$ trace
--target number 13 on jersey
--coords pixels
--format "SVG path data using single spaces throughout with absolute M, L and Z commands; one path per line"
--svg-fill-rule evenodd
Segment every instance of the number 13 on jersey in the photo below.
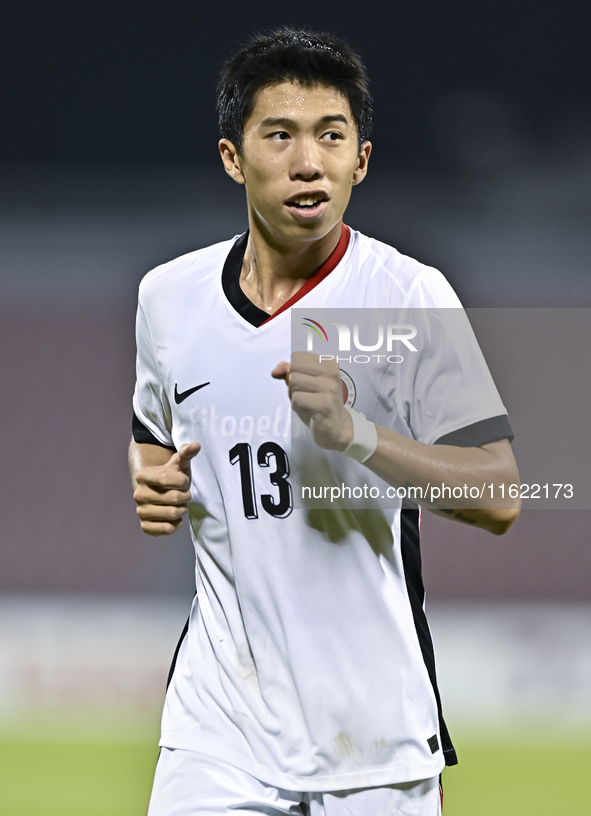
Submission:
M 268 474 L 270 483 L 278 489 L 278 497 L 271 494 L 261 494 L 260 499 L 263 509 L 272 516 L 282 518 L 289 516 L 293 508 L 291 484 L 287 481 L 290 474 L 288 457 L 286 453 L 277 443 L 270 441 L 260 445 L 257 452 L 257 464 L 263 468 L 269 468 L 274 459 L 275 470 Z M 257 502 L 255 488 L 252 450 L 249 443 L 237 443 L 229 452 L 230 463 L 239 465 L 242 496 L 245 518 L 252 519 L 258 518 Z

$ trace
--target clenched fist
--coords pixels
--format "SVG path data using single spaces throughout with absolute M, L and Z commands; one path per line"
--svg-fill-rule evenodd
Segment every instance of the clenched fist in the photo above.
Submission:
M 320 362 L 317 355 L 304 352 L 296 352 L 292 355 L 291 364 L 282 361 L 270 372 L 274 378 L 285 380 L 288 387 L 293 409 L 309 428 L 313 439 L 321 448 L 342 451 L 346 449 L 353 440 L 353 423 L 350 415 L 343 405 L 342 387 L 338 363 L 333 360 Z
M 137 513 L 141 521 L 142 531 L 153 536 L 169 535 L 177 530 L 183 523 L 182 517 L 187 511 L 187 505 L 191 497 L 190 489 L 191 479 L 190 463 L 200 450 L 200 443 L 193 442 L 182 446 L 178 452 L 173 454 L 165 464 L 145 466 L 135 474 L 136 487 L 133 496 L 137 506 Z

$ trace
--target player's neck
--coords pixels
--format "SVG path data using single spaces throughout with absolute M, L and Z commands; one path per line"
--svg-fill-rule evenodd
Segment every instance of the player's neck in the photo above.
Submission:
M 301 241 L 279 238 L 265 234 L 251 219 L 249 240 L 243 261 L 240 279 L 240 286 L 247 297 L 259 308 L 271 314 L 276 311 L 299 290 L 327 259 L 335 249 L 341 236 L 342 222 L 340 221 L 324 236 L 314 241 Z

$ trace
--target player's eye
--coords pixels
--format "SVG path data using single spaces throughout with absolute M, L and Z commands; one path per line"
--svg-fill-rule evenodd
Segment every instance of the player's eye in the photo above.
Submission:
M 281 132 L 277 132 L 270 134 L 270 138 L 275 141 L 283 141 L 289 139 L 290 137 L 289 133 L 288 133 L 284 131 L 279 131 Z
M 321 139 L 328 141 L 333 141 L 342 140 L 343 136 L 340 132 L 336 131 L 331 131 L 322 135 Z

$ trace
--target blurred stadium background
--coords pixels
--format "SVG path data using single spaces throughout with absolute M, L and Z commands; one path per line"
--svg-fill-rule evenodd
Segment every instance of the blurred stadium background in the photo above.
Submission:
M 137 285 L 145 271 L 172 257 L 243 231 L 246 224 L 242 192 L 217 167 L 214 80 L 222 60 L 250 31 L 289 22 L 342 31 L 366 57 L 376 103 L 375 152 L 369 177 L 354 195 L 346 222 L 444 271 L 468 307 L 591 307 L 591 118 L 587 50 L 589 12 L 581 3 L 521 1 L 365 4 L 362 9 L 302 2 L 287 16 L 262 0 L 228 14 L 193 3 L 56 3 L 28 2 L 8 9 L 3 32 L 3 126 L 0 132 L 0 328 L 3 446 L 0 575 L 0 811 L 15 816 L 145 813 L 168 665 L 194 591 L 192 547 L 185 533 L 164 541 L 141 536 L 131 500 L 126 465 L 134 374 L 134 316 Z M 425 581 L 448 725 L 456 736 L 462 765 L 446 774 L 447 816 L 588 813 L 583 784 L 591 753 L 591 553 L 588 511 L 527 511 L 505 537 L 497 539 L 426 514 L 423 528 Z

